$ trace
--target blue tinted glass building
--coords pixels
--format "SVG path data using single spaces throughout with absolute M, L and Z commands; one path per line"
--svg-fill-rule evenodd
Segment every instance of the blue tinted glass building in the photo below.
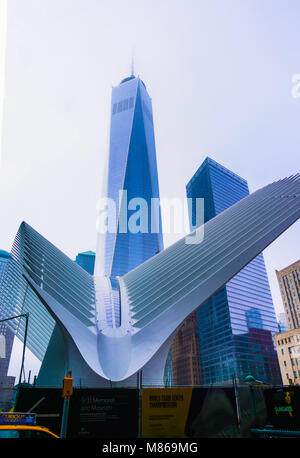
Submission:
M 133 75 L 122 80 L 120 84 L 112 90 L 109 157 L 106 196 L 114 201 L 117 209 L 115 233 L 107 232 L 104 253 L 104 274 L 109 278 L 113 293 L 114 303 L 114 311 L 107 310 L 107 321 L 113 323 L 118 327 L 120 323 L 119 289 L 116 277 L 125 274 L 158 253 L 163 249 L 163 243 L 160 206 L 153 208 L 152 199 L 160 199 L 159 190 L 152 105 L 152 101 L 142 80 Z M 172 384 L 172 359 L 170 353 L 167 359 L 165 380 L 167 384 Z M 133 233 L 129 226 L 131 218 L 136 218 L 136 224 L 141 229 Z M 134 215 L 143 211 L 141 217 L 137 219 Z M 144 206 L 140 206 L 140 199 L 144 201 Z
M 120 85 L 112 89 L 110 136 L 109 156 L 107 176 L 107 187 L 104 194 L 115 203 L 116 212 L 115 231 L 107 232 L 105 236 L 105 248 L 101 251 L 104 275 L 109 278 L 113 292 L 114 302 L 113 310 L 107 310 L 107 321 L 112 325 L 120 326 L 120 312 L 117 276 L 121 276 L 153 256 L 163 249 L 160 209 L 151 213 L 151 198 L 159 199 L 159 191 L 152 107 L 152 101 L 141 78 L 132 75 L 121 81 Z M 140 230 L 133 232 L 129 229 L 131 218 L 136 218 L 136 227 L 141 226 Z M 99 255 L 97 250 L 96 264 L 98 274 Z M 143 215 L 139 218 L 134 215 L 144 210 Z M 144 203 L 141 207 L 141 198 Z
M 142 79 L 132 76 L 122 80 L 119 86 L 112 88 L 112 99 L 109 160 L 107 196 L 115 201 L 117 208 L 122 207 L 117 217 L 117 230 L 115 234 L 107 233 L 105 264 L 105 275 L 114 278 L 118 275 L 123 275 L 163 249 L 160 214 L 157 221 L 152 221 L 155 216 L 151 214 L 151 198 L 159 198 L 159 193 L 152 107 L 152 103 Z M 147 233 L 140 232 L 132 233 L 123 231 L 121 215 L 124 215 L 125 222 L 129 221 L 131 216 L 140 208 L 128 209 L 128 203 L 135 198 L 143 198 L 148 205 L 148 216 Z M 158 226 L 157 233 L 151 233 L 151 222 Z M 123 194 L 121 202 L 119 200 L 119 193 L 123 190 L 127 192 Z
M 90 274 L 94 275 L 95 260 L 95 256 L 96 256 L 95 252 L 89 251 L 80 253 L 76 256 L 76 263 L 79 265 Z
M 0 336 L 5 336 L 5 358 L 0 357 L 0 384 L 5 385 L 11 354 L 13 344 L 14 336 L 13 332 L 9 328 L 5 323 L 0 323 Z M 3 286 L 2 281 L 10 258 L 10 254 L 3 250 L 0 250 L 0 291 Z M 8 318 L 11 316 L 6 315 L 3 319 L 7 317 Z M 9 376 L 8 379 L 12 379 Z
M 249 374 L 253 375 L 256 379 L 273 383 L 281 383 L 280 373 L 273 340 L 274 333 L 279 332 L 264 262 L 263 254 L 260 254 L 238 274 L 198 309 L 197 314 L 199 333 L 200 354 L 203 384 L 231 380 L 233 373 L 242 381 Z M 211 159 L 207 157 L 203 163 L 187 185 L 187 197 L 194 198 L 204 198 L 204 217 L 205 223 L 249 194 L 248 184 L 245 180 Z M 195 206 L 193 201 L 191 219 L 196 224 L 195 213 Z

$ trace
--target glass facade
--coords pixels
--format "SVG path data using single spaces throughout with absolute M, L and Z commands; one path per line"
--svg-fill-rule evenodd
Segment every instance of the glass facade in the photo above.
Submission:
M 275 384 L 281 382 L 280 371 L 273 341 L 273 334 L 279 332 L 264 262 L 263 254 L 260 254 L 197 310 L 202 380 L 204 384 L 216 383 L 231 380 L 233 374 L 242 382 L 249 373 L 259 380 Z M 211 159 L 207 157 L 203 163 L 187 185 L 187 197 L 194 198 L 204 198 L 204 221 L 208 221 L 249 194 L 248 184 L 245 180 Z M 190 215 L 191 223 L 196 222 L 194 201 Z
M 105 275 L 110 278 L 114 303 L 112 312 L 107 311 L 107 316 L 110 320 L 110 326 L 114 322 L 116 326 L 120 326 L 121 321 L 118 283 L 116 277 L 124 275 L 159 252 L 163 249 L 163 241 L 160 208 L 156 206 L 156 212 L 151 204 L 153 198 L 159 199 L 159 190 L 155 142 L 152 106 L 152 102 L 145 85 L 141 79 L 132 75 L 122 80 L 119 86 L 113 88 L 112 93 L 111 111 L 110 142 L 108 170 L 107 196 L 113 200 L 118 210 L 115 233 L 106 233 L 105 258 Z M 165 374 L 165 382 L 172 385 L 172 359 L 170 353 L 167 359 Z M 132 218 L 136 221 L 135 226 L 141 229 L 133 233 L 129 226 Z M 146 207 L 141 206 L 140 198 L 144 201 Z M 138 216 L 138 212 L 146 210 L 142 215 Z
M 163 249 L 160 219 L 154 223 L 151 213 L 151 198 L 159 198 L 159 194 L 153 121 L 151 100 L 142 81 L 138 78 L 133 77 L 124 81 L 117 87 L 112 90 L 112 109 L 110 139 L 110 145 L 107 195 L 115 201 L 116 207 L 121 209 L 118 217 L 116 234 L 107 233 L 106 252 L 106 275 L 113 278 L 123 275 Z M 130 218 L 139 208 L 128 208 L 128 203 L 136 198 L 142 198 L 146 201 L 148 208 L 148 217 L 147 232 L 131 233 L 121 225 L 129 222 Z M 159 229 L 156 233 L 151 233 L 151 223 L 157 224 Z M 123 195 L 121 203 L 119 201 L 119 191 L 127 191 Z M 125 216 L 122 224 L 121 220 L 123 214 Z
M 0 357 L 0 384 L 5 385 L 11 354 L 13 344 L 14 336 L 13 332 L 9 328 L 5 323 L 0 323 L 0 338 L 4 335 L 5 343 L 5 357 Z M 1 289 L 2 282 L 7 266 L 7 264 L 10 258 L 10 254 L 0 249 L 0 291 Z M 7 317 L 8 318 L 10 316 L 3 316 L 3 319 Z M 0 356 L 3 356 L 2 351 Z M 8 377 L 8 380 L 12 378 Z
M 113 316 L 110 325 L 115 321 L 116 327 L 120 326 L 120 312 L 117 277 L 123 275 L 156 254 L 163 249 L 160 209 L 157 213 L 151 213 L 151 198 L 159 198 L 159 192 L 152 108 L 152 103 L 144 84 L 139 78 L 132 76 L 122 81 L 119 86 L 113 88 L 112 95 L 110 139 L 107 196 L 112 199 L 119 210 L 117 216 L 115 233 L 106 232 L 105 259 L 105 275 L 110 278 L 114 300 L 114 310 L 107 316 Z M 146 216 L 143 221 L 136 215 L 142 208 L 138 201 L 132 200 L 142 198 L 147 206 Z M 142 227 L 135 233 L 128 230 L 131 218 L 136 218 L 136 226 Z M 158 229 L 153 231 L 153 227 Z M 142 224 L 146 221 L 146 225 Z

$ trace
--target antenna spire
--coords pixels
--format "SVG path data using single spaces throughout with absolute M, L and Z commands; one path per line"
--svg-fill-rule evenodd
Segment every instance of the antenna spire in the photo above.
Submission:
M 134 57 L 132 54 L 131 67 L 131 75 L 134 76 Z

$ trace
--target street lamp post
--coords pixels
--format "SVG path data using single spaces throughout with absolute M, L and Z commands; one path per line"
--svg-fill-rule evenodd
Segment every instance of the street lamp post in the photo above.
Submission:
M 252 376 L 250 375 L 245 378 L 245 380 L 248 384 L 249 382 L 249 388 L 252 405 L 253 412 L 254 416 L 254 421 L 255 421 L 257 413 L 256 412 L 256 405 L 255 400 L 254 389 L 253 387 L 255 383 L 255 378 Z
M 238 389 L 235 375 L 233 373 L 232 378 L 233 386 L 235 397 L 236 405 L 237 423 L 237 428 L 238 434 L 240 437 L 241 431 L 241 418 L 240 405 Z
M 26 321 L 25 326 L 24 340 L 23 347 L 22 360 L 20 372 L 19 381 L 19 387 L 21 383 L 22 374 L 24 367 L 25 353 L 27 338 L 28 327 L 29 313 L 25 313 L 17 316 L 11 317 L 5 319 L 1 319 L 0 322 L 1 323 L 11 320 L 23 317 L 25 317 Z
M 67 434 L 69 411 L 70 398 L 73 393 L 73 382 L 72 373 L 70 370 L 65 378 L 64 376 L 63 383 L 62 397 L 64 398 L 63 412 L 62 417 L 60 436 L 62 438 L 66 438 Z

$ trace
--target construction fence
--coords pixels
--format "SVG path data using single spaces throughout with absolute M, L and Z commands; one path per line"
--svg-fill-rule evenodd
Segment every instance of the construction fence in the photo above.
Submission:
M 300 386 L 281 387 L 241 386 L 215 386 L 160 388 L 151 387 L 135 388 L 74 388 L 70 401 L 68 418 L 67 437 L 106 438 L 199 438 L 222 437 L 253 437 L 253 428 L 262 428 L 269 424 L 279 428 L 294 429 L 300 428 Z M 62 388 L 52 388 L 21 385 L 17 388 L 0 388 L 0 407 L 2 411 L 31 412 L 37 414 L 37 424 L 47 427 L 55 433 L 60 434 L 64 399 L 62 395 Z

